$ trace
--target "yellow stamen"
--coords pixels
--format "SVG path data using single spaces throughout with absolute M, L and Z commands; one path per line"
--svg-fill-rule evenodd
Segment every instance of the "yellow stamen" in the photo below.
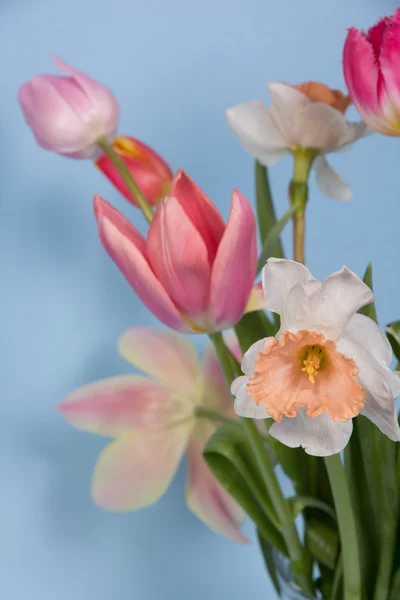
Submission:
M 320 365 L 315 363 L 312 359 L 310 360 L 308 359 L 303 361 L 304 367 L 305 368 L 301 368 L 302 372 L 306 372 L 311 383 L 315 384 L 315 377 L 319 374 L 318 371 Z

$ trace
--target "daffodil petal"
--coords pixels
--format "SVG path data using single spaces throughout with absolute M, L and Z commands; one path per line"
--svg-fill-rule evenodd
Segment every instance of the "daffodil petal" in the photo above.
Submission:
M 205 462 L 202 454 L 206 440 L 202 438 L 196 438 L 189 441 L 188 454 L 188 478 L 186 490 L 186 499 L 188 507 L 195 515 L 214 531 L 235 541 L 244 543 L 248 542 L 240 531 L 245 515 L 240 507 L 215 478 Z
M 124 434 L 106 448 L 100 456 L 94 471 L 92 486 L 92 495 L 94 500 L 99 506 L 112 511 L 126 511 L 139 509 L 155 502 L 164 494 L 174 476 L 186 447 L 191 425 L 182 424 L 175 427 L 159 431 L 140 430 Z
M 319 187 L 323 194 L 337 201 L 345 202 L 351 199 L 353 195 L 351 190 L 329 164 L 324 155 L 320 155 L 315 159 L 314 166 L 316 176 L 316 180 Z
M 341 452 L 347 444 L 350 438 L 352 431 L 352 419 L 342 423 L 334 422 L 327 413 L 314 417 L 307 416 L 306 409 L 298 409 L 296 418 L 289 418 L 284 416 L 282 422 L 275 422 L 269 430 L 270 435 L 291 448 L 302 446 L 307 454 L 317 456 L 329 456 Z
M 247 392 L 247 384 L 250 377 L 244 376 L 240 376 L 233 381 L 231 388 L 232 393 L 235 397 L 234 406 L 235 413 L 239 416 L 247 418 L 258 419 L 265 419 L 269 417 L 266 407 L 262 404 L 258 406 L 250 397 Z
M 201 368 L 195 347 L 187 338 L 174 332 L 137 326 L 129 329 L 119 339 L 119 349 L 121 356 L 139 369 L 150 375 L 155 379 L 177 390 L 184 389 L 193 390 L 198 387 L 201 376 Z
M 80 388 L 71 394 L 59 405 L 58 409 L 69 423 L 77 428 L 97 434 L 114 437 L 134 428 L 160 427 L 171 421 L 180 419 L 180 406 L 166 386 L 150 381 L 142 376 L 132 375 L 130 376 L 118 376 L 98 381 Z
M 274 258 L 270 258 L 263 269 L 262 274 L 263 287 L 266 306 L 264 308 L 281 315 L 286 305 L 288 293 L 295 285 L 304 283 L 314 279 L 309 270 L 303 265 L 297 262 L 290 260 Z

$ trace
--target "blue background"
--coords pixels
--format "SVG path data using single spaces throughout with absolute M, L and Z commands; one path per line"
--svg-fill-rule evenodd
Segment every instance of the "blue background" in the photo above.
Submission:
M 113 0 L 3 0 L 0 9 L 0 70 L 2 77 L 0 100 L 0 224 L 1 322 L 0 507 L 1 595 L 11 599 L 74 600 L 233 599 L 259 600 L 273 597 L 256 544 L 243 548 L 212 534 L 186 508 L 183 494 L 184 468 L 162 501 L 139 513 L 111 515 L 93 506 L 89 496 L 90 474 L 104 440 L 72 430 L 53 409 L 74 388 L 95 379 L 130 370 L 117 355 L 115 341 L 133 323 L 156 324 L 155 319 L 140 303 L 100 245 L 92 212 L 91 196 L 97 191 L 142 225 L 142 216 L 128 205 L 89 162 L 67 160 L 39 149 L 24 123 L 16 101 L 17 87 L 38 72 L 54 72 L 51 52 L 113 88 L 123 106 L 120 131 L 146 141 L 167 158 L 174 170 L 183 166 L 228 216 L 230 188 L 237 187 L 253 201 L 252 160 L 242 149 L 225 122 L 224 110 L 246 99 L 267 98 L 267 80 L 301 81 L 313 78 L 344 89 L 340 56 L 347 26 L 371 26 L 378 17 L 397 8 L 392 2 L 296 0 L 203 0 L 199 2 L 184 0 Z M 345 206 L 323 197 L 312 182 L 308 216 L 307 259 L 316 277 L 324 277 L 345 264 L 361 275 L 370 259 L 374 263 L 376 296 L 382 324 L 400 317 L 398 257 L 395 250 L 399 232 L 400 194 L 398 182 L 400 141 L 375 135 L 358 143 L 349 153 L 332 157 L 332 163 L 352 186 L 355 198 Z M 288 157 L 271 171 L 278 213 L 286 211 L 290 161 Z M 253 538 L 252 527 L 249 523 L 245 531 Z M 284 235 L 289 249 L 289 231 Z

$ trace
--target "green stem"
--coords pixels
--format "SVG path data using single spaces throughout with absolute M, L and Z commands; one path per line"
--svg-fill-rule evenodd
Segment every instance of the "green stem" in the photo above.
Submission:
M 343 576 L 344 600 L 361 600 L 362 596 L 362 588 L 360 562 L 359 552 L 355 519 L 352 507 L 350 495 L 343 465 L 339 453 L 325 458 L 325 462 L 331 486 L 337 515 L 341 544 L 341 549 L 343 568 Z
M 393 557 L 396 541 L 396 525 L 391 530 L 387 528 L 383 527 L 381 543 L 379 555 L 379 563 L 374 592 L 373 600 L 386 600 L 388 599 L 391 587 L 391 579 L 393 567 Z
M 231 418 L 221 414 L 217 410 L 210 409 L 204 406 L 198 406 L 195 410 L 195 416 L 199 418 L 203 418 L 222 423 L 235 426 L 236 427 L 241 425 L 238 420 Z
M 305 240 L 305 209 L 308 199 L 308 179 L 311 166 L 316 154 L 310 150 L 298 149 L 294 153 L 293 177 L 289 186 L 289 191 L 290 201 L 292 206 L 298 206 L 293 218 L 293 248 L 294 260 L 303 264 L 305 263 L 305 254 L 304 250 Z
M 288 503 L 279 485 L 272 462 L 264 446 L 264 441 L 253 419 L 241 418 L 241 422 L 264 484 L 269 494 L 280 523 L 282 531 L 288 550 L 292 569 L 300 586 L 307 592 L 313 593 L 313 587 L 306 553 L 301 544 L 293 517 Z M 215 346 L 218 357 L 228 385 L 230 386 L 234 378 L 241 373 L 236 373 L 228 353 L 221 333 L 215 333 L 210 335 Z
M 97 143 L 104 153 L 110 160 L 122 177 L 130 192 L 137 202 L 144 215 L 148 222 L 151 222 L 153 216 L 153 212 L 151 207 L 126 165 L 114 148 L 112 144 L 105 138 L 98 138 Z

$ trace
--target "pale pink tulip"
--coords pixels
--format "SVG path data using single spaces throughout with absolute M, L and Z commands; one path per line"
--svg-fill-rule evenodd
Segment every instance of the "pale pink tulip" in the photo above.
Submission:
M 179 171 L 172 183 L 170 193 L 158 206 L 150 227 L 146 241 L 125 217 L 99 196 L 95 197 L 95 212 L 98 222 L 100 237 L 104 247 L 143 302 L 163 323 L 174 329 L 189 332 L 216 332 L 231 327 L 240 319 L 249 303 L 253 311 L 258 306 L 254 299 L 260 298 L 259 290 L 255 289 L 252 299 L 251 294 L 256 274 L 257 255 L 256 242 L 256 222 L 251 206 L 242 194 L 234 189 L 232 196 L 232 206 L 227 226 L 209 199 L 183 171 Z
M 354 28 L 349 29 L 344 48 L 343 61 L 345 78 L 352 99 L 366 123 L 372 129 L 390 136 L 400 136 L 400 8 L 392 16 L 384 18 L 366 32 L 361 31 Z
M 216 424 L 204 418 L 196 417 L 196 407 L 205 407 L 228 416 L 234 416 L 231 398 L 220 368 L 213 345 L 209 344 L 201 364 L 193 345 L 184 337 L 172 332 L 139 327 L 134 327 L 126 332 L 119 341 L 120 354 L 147 375 L 128 375 L 113 377 L 81 387 L 58 406 L 66 420 L 77 428 L 116 439 L 102 451 L 95 469 L 92 484 L 92 494 L 96 503 L 108 510 L 119 511 L 135 510 L 153 503 L 163 495 L 174 476 L 184 453 L 188 452 L 188 480 L 186 490 L 186 498 L 189 508 L 213 530 L 239 542 L 246 541 L 239 529 L 244 516 L 241 509 L 213 476 L 202 457 L 203 447 L 216 428 Z M 232 337 L 227 342 L 235 356 L 240 359 L 240 353 L 236 339 Z
M 102 137 L 112 141 L 118 125 L 119 117 L 119 106 L 115 97 L 108 88 L 65 64 L 60 58 L 56 57 L 55 61 L 58 68 L 69 75 L 68 77 L 44 74 L 35 77 L 21 86 L 19 93 L 19 101 L 27 123 L 30 127 L 39 145 L 48 150 L 73 158 L 96 158 L 101 152 L 97 145 L 97 140 Z

